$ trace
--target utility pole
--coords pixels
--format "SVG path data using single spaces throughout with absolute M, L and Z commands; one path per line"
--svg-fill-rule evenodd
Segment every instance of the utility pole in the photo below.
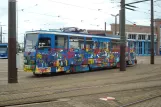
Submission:
M 154 22 L 153 24 L 154 20 L 154 15 L 153 4 L 153 0 L 151 0 L 151 64 L 154 64 Z
M 120 47 L 120 71 L 126 71 L 126 67 L 125 54 L 126 43 L 125 28 L 125 0 L 121 0 L 121 6 L 120 15 L 121 13 L 120 19 L 121 17 L 120 22 L 120 32 L 121 30 L 120 34 L 120 38 L 121 42 Z
M 9 0 L 8 3 L 8 48 L 9 52 L 8 59 L 8 83 L 16 83 L 18 82 L 17 78 L 17 74 L 16 61 L 16 0 Z

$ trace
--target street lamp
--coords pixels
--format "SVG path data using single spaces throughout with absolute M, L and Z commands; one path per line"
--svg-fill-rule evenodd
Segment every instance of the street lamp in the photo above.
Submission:
M 112 13 L 111 16 L 115 17 L 115 36 L 117 33 L 117 16 L 119 16 L 119 14 L 113 15 Z

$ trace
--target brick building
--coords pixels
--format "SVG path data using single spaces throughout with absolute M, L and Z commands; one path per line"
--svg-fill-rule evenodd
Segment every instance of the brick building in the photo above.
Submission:
M 139 55 L 150 55 L 151 43 L 151 28 L 150 26 L 134 25 L 127 25 L 129 24 L 125 25 L 125 30 L 126 38 L 130 39 L 134 39 L 136 42 L 136 53 Z M 154 42 L 155 40 L 154 48 L 155 54 L 159 55 L 160 53 L 161 37 L 161 19 L 155 19 L 154 22 Z M 88 30 L 88 33 L 91 34 L 100 35 L 105 36 L 105 31 L 103 30 Z M 113 35 L 115 34 L 115 24 L 111 24 L 111 31 L 106 31 L 106 34 Z M 119 24 L 117 24 L 116 31 L 117 35 L 119 35 Z
M 161 43 L 161 19 L 155 19 L 154 21 L 154 25 L 156 30 L 157 40 L 157 48 L 158 54 L 159 54 Z
M 148 51 L 150 51 L 150 42 L 151 44 L 150 40 L 148 44 L 145 43 L 146 41 L 151 39 L 151 28 L 150 26 L 134 25 L 125 25 L 126 38 L 138 40 L 138 41 L 140 40 L 144 41 L 140 44 L 138 45 L 144 46 L 142 45 L 147 45 L 148 50 L 149 49 Z M 160 34 L 161 30 L 160 31 L 161 27 L 161 19 L 155 19 L 154 22 L 154 38 L 156 41 L 155 48 L 155 52 L 156 54 L 160 54 L 160 47 L 161 41 L 160 37 L 161 33 Z M 111 30 L 113 33 L 114 35 L 115 31 L 115 24 L 111 24 Z M 116 28 L 117 28 L 116 30 L 118 36 L 119 34 L 119 25 L 118 23 Z

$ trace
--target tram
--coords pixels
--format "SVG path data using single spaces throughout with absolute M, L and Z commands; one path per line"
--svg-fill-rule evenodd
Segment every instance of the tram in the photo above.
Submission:
M 83 72 L 90 71 L 94 69 L 103 68 L 115 68 L 120 66 L 120 39 L 119 37 L 111 36 L 102 36 L 71 32 L 55 31 L 27 31 L 26 34 L 24 44 L 25 51 L 24 52 L 24 71 L 27 72 L 33 72 L 33 74 L 37 76 L 38 75 L 42 74 L 63 72 L 67 73 L 74 72 Z M 128 39 L 126 45 L 126 65 L 133 65 L 137 64 L 137 61 L 135 51 L 134 41 Z
M 0 43 L 0 59 L 8 59 L 8 44 L 6 43 Z

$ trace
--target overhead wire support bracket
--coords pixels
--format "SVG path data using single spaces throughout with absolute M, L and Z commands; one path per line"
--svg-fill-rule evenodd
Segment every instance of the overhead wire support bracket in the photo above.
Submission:
M 151 0 L 141 0 L 139 1 L 133 2 L 125 4 L 126 5 L 139 3 L 149 1 Z
M 133 11 L 137 11 L 134 9 L 130 9 L 132 8 L 125 7 L 125 8 Z
M 138 8 L 138 7 L 130 5 L 131 4 L 125 4 L 125 6 L 133 7 L 134 8 Z

